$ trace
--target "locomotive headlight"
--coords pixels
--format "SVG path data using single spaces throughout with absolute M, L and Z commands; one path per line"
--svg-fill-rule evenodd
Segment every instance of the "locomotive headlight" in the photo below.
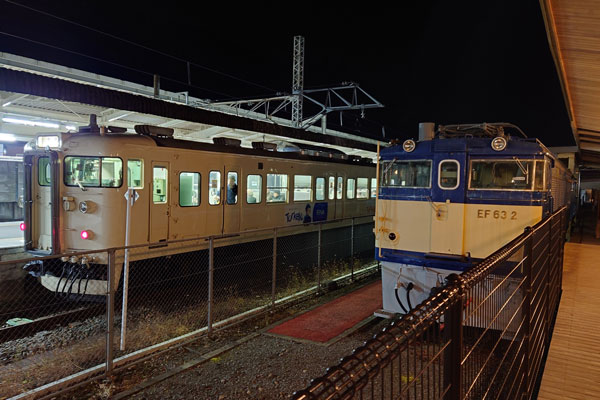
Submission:
M 497 151 L 501 151 L 505 149 L 507 144 L 507 142 L 505 138 L 500 136 L 494 138 L 491 142 L 491 146 L 493 150 Z
M 89 230 L 82 230 L 80 234 L 81 239 L 85 240 L 92 239 L 93 237 L 93 232 Z
M 403 142 L 403 147 L 404 151 L 408 152 L 412 152 L 416 147 L 416 142 L 415 144 L 414 140 L 408 139 Z

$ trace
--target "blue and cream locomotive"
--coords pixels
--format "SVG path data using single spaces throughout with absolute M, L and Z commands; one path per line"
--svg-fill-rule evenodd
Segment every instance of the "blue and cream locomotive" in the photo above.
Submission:
M 525 227 L 532 226 L 564 205 L 568 205 L 575 194 L 573 176 L 539 140 L 527 138 L 519 128 L 510 123 L 441 126 L 434 135 L 432 125 L 418 142 L 411 140 L 381 150 L 378 164 L 379 184 L 375 229 L 377 258 L 382 264 L 383 307 L 386 312 L 404 313 L 429 296 L 431 288 L 439 286 L 450 273 L 459 273 L 492 253 L 523 232 Z

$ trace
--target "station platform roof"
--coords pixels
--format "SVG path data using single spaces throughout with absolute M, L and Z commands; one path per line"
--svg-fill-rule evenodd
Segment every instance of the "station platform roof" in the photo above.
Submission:
M 208 100 L 190 97 L 185 93 L 175 93 L 160 89 L 156 94 L 154 87 L 142 85 L 67 67 L 0 52 L 0 132 L 9 134 L 17 140 L 26 141 L 41 132 L 69 131 L 88 124 L 90 114 L 96 114 L 100 125 L 123 127 L 133 134 L 135 125 L 144 124 L 173 128 L 175 138 L 208 143 L 217 137 L 227 137 L 241 140 L 242 147 L 251 147 L 252 142 L 277 142 L 281 141 L 321 145 L 341 151 L 346 154 L 375 159 L 377 142 L 386 143 L 381 139 L 312 126 L 306 129 L 294 128 L 289 120 L 264 113 L 236 108 L 227 105 L 213 104 Z

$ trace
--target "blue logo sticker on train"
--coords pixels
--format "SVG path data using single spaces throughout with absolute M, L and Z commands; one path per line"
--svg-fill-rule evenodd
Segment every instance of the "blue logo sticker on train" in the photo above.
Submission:
M 327 201 L 322 203 L 316 203 L 314 204 L 313 213 L 313 220 L 314 222 L 323 221 L 327 221 L 328 205 Z

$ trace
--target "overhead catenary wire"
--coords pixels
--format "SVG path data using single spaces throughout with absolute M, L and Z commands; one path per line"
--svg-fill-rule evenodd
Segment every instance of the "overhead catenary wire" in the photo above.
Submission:
M 106 60 L 100 58 L 64 48 L 32 39 L 27 38 L 17 35 L 2 31 L 0 31 L 0 34 L 39 45 L 45 46 L 53 49 L 84 57 L 97 61 L 128 70 L 150 76 L 154 76 L 153 73 Z M 221 96 L 225 96 L 229 98 L 234 98 L 234 96 L 195 85 L 190 85 L 186 82 L 163 76 L 161 76 L 161 79 L 195 88 L 196 89 L 207 91 Z
M 181 62 L 188 63 L 196 67 L 251 85 L 265 89 L 270 91 L 277 92 L 277 90 L 233 75 L 202 65 L 190 61 L 152 48 L 115 35 L 62 17 L 45 11 L 41 10 L 10 0 L 5 0 L 5 2 L 16 6 L 21 7 L 40 14 L 83 28 L 129 44 Z

